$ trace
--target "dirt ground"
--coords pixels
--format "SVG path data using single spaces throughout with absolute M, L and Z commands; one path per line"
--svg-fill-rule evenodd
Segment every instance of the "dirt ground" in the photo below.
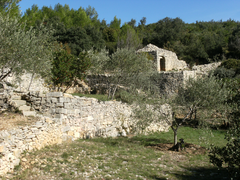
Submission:
M 25 117 L 21 114 L 20 113 L 8 112 L 3 112 L 1 113 L 0 114 L 0 131 L 5 130 L 10 130 L 15 128 L 18 127 L 30 125 L 38 121 L 38 118 L 36 117 Z

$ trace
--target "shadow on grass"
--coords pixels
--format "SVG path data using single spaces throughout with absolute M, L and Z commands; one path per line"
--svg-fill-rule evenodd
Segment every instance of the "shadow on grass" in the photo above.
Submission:
M 166 178 L 164 178 L 156 176 L 150 176 L 151 179 L 156 180 L 166 180 Z
M 155 146 L 156 144 L 163 143 L 171 143 L 169 140 L 162 138 L 146 137 L 141 137 L 135 136 L 137 137 L 134 137 L 128 140 L 130 142 L 135 143 L 133 142 L 138 142 L 142 145 L 147 146 Z
M 205 167 L 197 168 L 185 168 L 187 167 L 183 168 L 189 171 L 187 172 L 175 172 L 171 174 L 172 173 L 169 173 L 177 178 L 175 179 L 184 180 L 219 180 L 230 180 L 231 178 L 228 173 L 227 170 L 221 169 L 223 170 L 218 170 L 218 168 L 209 168 Z M 234 179 L 232 180 L 236 180 L 238 179 Z
M 105 138 L 97 138 L 89 139 L 89 141 L 98 142 L 103 143 L 109 146 L 119 146 L 123 145 L 123 146 L 127 144 L 136 144 L 144 146 L 154 146 L 161 143 L 172 143 L 166 139 L 162 138 L 149 137 L 145 136 L 135 136 L 131 138 L 124 137 L 112 138 L 111 137 Z
M 183 168 L 186 169 L 186 172 L 173 172 L 163 171 L 165 172 L 161 175 L 160 176 L 156 175 L 149 176 L 148 178 L 155 180 L 177 179 L 178 180 L 230 180 L 232 179 L 231 178 L 226 170 L 219 170 L 216 168 L 190 168 L 192 169 Z M 233 178 L 232 180 L 239 180 L 239 178 Z M 164 177 L 161 176 L 164 174 Z

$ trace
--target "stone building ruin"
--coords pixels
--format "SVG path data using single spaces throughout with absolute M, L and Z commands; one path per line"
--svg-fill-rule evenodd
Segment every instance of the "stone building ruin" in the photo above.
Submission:
M 183 70 L 187 68 L 187 64 L 186 62 L 182 60 L 178 60 L 178 58 L 176 54 L 174 52 L 159 48 L 156 46 L 152 44 L 149 44 L 143 48 L 138 50 L 137 52 L 146 52 L 152 55 L 154 58 L 158 72 L 162 71 L 179 70 Z

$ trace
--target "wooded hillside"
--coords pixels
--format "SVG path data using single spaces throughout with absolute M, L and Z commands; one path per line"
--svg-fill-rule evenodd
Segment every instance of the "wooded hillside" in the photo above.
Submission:
M 130 22 L 124 22 L 122 26 L 121 19 L 117 19 L 116 15 L 108 25 L 105 20 L 98 19 L 98 14 L 94 7 L 89 6 L 88 8 L 71 9 L 68 5 L 57 4 L 54 8 L 45 6 L 40 9 L 35 5 L 28 9 L 26 11 L 22 17 L 22 20 L 27 22 L 28 29 L 32 26 L 37 27 L 41 22 L 48 26 L 52 25 L 56 30 L 54 35 L 58 41 L 69 45 L 72 54 L 77 55 L 82 51 L 91 49 L 93 47 L 97 50 L 106 47 L 110 52 L 110 54 L 116 51 L 117 47 L 134 47 L 137 49 L 150 43 L 162 48 L 176 52 L 179 58 L 190 64 L 201 64 L 224 60 L 230 58 L 239 59 L 240 55 L 240 23 L 230 19 L 226 21 L 220 21 L 198 22 L 190 24 L 186 23 L 179 18 L 172 19 L 167 17 L 155 23 L 147 25 L 147 20 L 144 16 L 138 24 L 136 20 L 129 17 Z

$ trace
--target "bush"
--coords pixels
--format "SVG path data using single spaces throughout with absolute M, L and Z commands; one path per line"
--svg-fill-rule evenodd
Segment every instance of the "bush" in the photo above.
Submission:
M 234 69 L 235 70 L 240 67 L 240 60 L 234 59 L 229 59 L 227 60 L 222 62 L 221 67 L 224 67 L 228 69 Z
M 214 70 L 213 75 L 218 78 L 220 79 L 225 78 L 233 78 L 235 74 L 235 71 L 232 69 L 228 69 L 224 67 L 218 67 L 218 68 Z
M 117 92 L 115 96 L 116 99 L 129 104 L 132 104 L 136 98 L 137 97 L 133 96 L 134 95 L 124 90 L 121 90 Z
M 61 50 L 57 52 L 55 52 L 55 57 L 52 66 L 52 80 L 55 86 L 62 87 L 60 86 L 65 85 L 66 87 L 65 91 L 72 86 L 73 83 L 77 83 L 78 80 L 82 80 L 85 78 L 86 74 L 86 70 L 90 68 L 91 63 L 87 53 L 85 52 L 80 53 L 78 57 L 68 53 L 66 50 Z
M 212 76 L 208 77 L 204 77 L 195 79 L 190 79 L 186 82 L 185 87 L 180 87 L 178 92 L 178 96 L 176 96 L 175 103 L 182 106 L 188 106 L 186 107 L 196 106 L 196 108 L 207 109 L 218 109 L 221 105 L 225 106 L 226 101 L 229 96 L 229 90 L 227 86 L 223 81 L 219 80 Z
M 231 129 L 226 133 L 225 138 L 228 142 L 225 147 L 221 148 L 216 146 L 211 147 L 209 156 L 210 158 L 210 162 L 219 167 L 219 168 L 226 167 L 226 168 L 229 172 L 231 176 L 232 177 L 238 179 L 240 178 L 240 126 L 240 92 L 239 90 L 237 95 L 236 95 L 229 101 L 235 109 L 230 115 Z

